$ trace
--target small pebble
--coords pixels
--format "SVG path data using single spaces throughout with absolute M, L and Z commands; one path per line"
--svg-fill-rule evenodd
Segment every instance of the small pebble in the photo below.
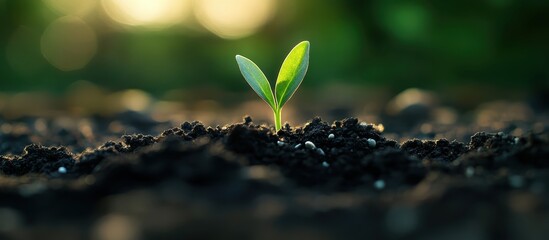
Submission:
M 376 141 L 373 139 L 369 138 L 368 140 L 367 138 L 368 145 L 372 148 L 374 148 L 376 145 Z
M 378 181 L 377 179 L 374 183 L 374 187 L 377 189 L 383 189 L 385 187 L 385 183 L 384 180 L 380 179 Z
M 311 150 L 316 148 L 315 144 L 314 143 L 310 141 L 307 141 L 304 143 L 306 148 L 311 149 Z
M 296 147 L 293 148 L 297 149 L 301 147 L 301 144 L 300 143 L 294 146 Z
M 471 177 L 474 175 L 475 171 L 476 170 L 472 167 L 470 166 L 466 168 L 465 173 L 466 177 L 470 178 Z
M 322 164 L 322 166 L 326 168 L 330 166 L 329 163 L 328 163 L 325 161 L 323 161 Z
M 519 144 L 520 140 L 518 137 L 515 137 L 514 140 L 514 144 Z
M 317 148 L 316 151 L 318 154 L 324 156 L 325 154 L 325 153 L 321 148 Z
M 64 167 L 59 167 L 58 169 L 58 173 L 64 174 L 67 173 L 67 169 Z
M 279 141 L 277 141 L 278 146 L 279 146 L 281 147 L 285 145 L 285 142 Z
M 503 136 L 505 134 L 502 132 L 498 132 L 497 135 L 499 136 Z
M 328 139 L 334 139 L 335 137 L 336 136 L 332 133 L 328 135 Z

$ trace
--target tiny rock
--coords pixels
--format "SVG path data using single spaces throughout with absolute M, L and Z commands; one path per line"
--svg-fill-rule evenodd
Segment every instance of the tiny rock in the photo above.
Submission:
M 325 153 L 321 148 L 317 148 L 316 151 L 318 154 L 324 156 L 325 154 Z
M 385 187 L 385 183 L 384 180 L 380 179 L 378 181 L 377 179 L 374 183 L 374 187 L 377 189 L 383 189 Z
M 58 169 L 58 173 L 64 174 L 67 173 L 67 169 L 64 167 L 59 167 Z
M 330 166 L 329 163 L 328 163 L 325 161 L 323 161 L 322 164 L 322 166 L 326 168 Z
M 373 148 L 376 147 L 376 143 L 377 144 L 375 140 L 370 138 L 368 139 L 367 140 L 369 147 Z
M 277 145 L 281 147 L 285 145 L 285 142 L 279 141 L 277 141 Z
M 328 135 L 328 139 L 334 139 L 335 137 L 336 136 L 332 133 Z
M 301 147 L 301 144 L 300 143 L 296 145 L 295 144 L 294 148 L 297 149 Z
M 522 176 L 516 175 L 511 175 L 513 176 L 509 176 L 509 182 L 510 186 L 516 188 L 520 188 L 524 186 L 525 182 L 524 178 Z
M 304 143 L 306 148 L 311 149 L 311 150 L 316 148 L 315 144 L 314 143 L 310 141 L 307 141 Z
M 475 171 L 475 169 L 474 168 L 470 166 L 471 167 L 467 167 L 465 171 L 465 173 L 466 177 L 470 178 L 471 177 L 474 175 Z

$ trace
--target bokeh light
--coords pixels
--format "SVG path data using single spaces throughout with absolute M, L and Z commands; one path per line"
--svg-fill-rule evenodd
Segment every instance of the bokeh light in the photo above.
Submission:
M 148 93 L 145 92 L 141 90 L 135 89 L 128 89 L 118 94 L 119 101 L 123 108 L 134 111 L 143 111 L 147 109 L 150 105 L 152 101 L 152 100 Z
M 203 26 L 213 33 L 223 38 L 234 39 L 245 37 L 251 35 L 270 20 L 274 14 L 276 9 L 276 1 L 272 0 L 233 0 L 229 1 L 225 0 L 202 0 L 196 2 L 195 13 L 198 20 Z
M 47 59 L 50 64 L 63 71 L 69 71 L 81 69 L 88 64 L 95 54 L 97 49 L 97 42 L 96 35 L 93 29 L 80 19 L 73 16 L 68 16 L 62 17 L 50 24 L 43 34 L 41 40 L 41 49 L 43 56 Z
M 51 91 L 60 93 L 66 89 L 69 81 L 86 80 L 108 89 L 142 89 L 156 97 L 175 88 L 192 89 L 187 91 L 194 94 L 193 88 L 202 87 L 209 93 L 214 85 L 221 91 L 249 91 L 234 63 L 234 54 L 241 54 L 255 60 L 270 78 L 275 77 L 286 52 L 294 44 L 302 40 L 309 40 L 313 46 L 311 67 L 307 76 L 314 81 L 304 81 L 302 89 L 322 88 L 334 82 L 369 88 L 375 86 L 391 89 L 394 93 L 413 87 L 455 92 L 447 96 L 455 98 L 461 90 L 471 95 L 470 87 L 503 88 L 490 94 L 508 95 L 504 90 L 514 91 L 546 88 L 548 75 L 547 60 L 549 32 L 547 27 L 549 2 L 501 0 L 476 1 L 464 3 L 458 0 L 421 2 L 367 1 L 215 0 L 62 0 L 16 1 L 0 0 L 0 14 L 3 18 L 0 34 L 0 89 L 5 92 L 29 89 Z M 55 20 L 65 16 L 81 19 L 66 24 Z M 469 97 L 458 99 L 472 103 L 478 100 Z M 65 72 L 70 69 L 81 69 L 77 72 Z M 65 29 L 69 26 L 86 26 Z
M 385 2 L 379 4 L 377 9 L 378 21 L 388 33 L 400 40 L 405 41 L 415 40 L 423 36 L 427 30 L 429 24 L 430 18 L 428 9 L 421 5 L 412 3 L 400 4 Z
M 65 15 L 72 15 L 83 16 L 89 13 L 95 7 L 96 1 L 94 0 L 77 0 L 79 1 L 71 0 L 43 0 L 46 4 L 49 7 L 55 11 L 61 13 Z
M 111 19 L 119 23 L 135 26 L 146 26 L 156 28 L 162 28 L 183 22 L 188 16 L 190 12 L 191 3 L 190 0 L 102 0 L 102 6 Z

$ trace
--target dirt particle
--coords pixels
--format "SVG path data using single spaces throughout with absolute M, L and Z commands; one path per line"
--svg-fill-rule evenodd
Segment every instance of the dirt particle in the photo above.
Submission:
M 249 116 L 245 116 L 244 119 L 244 124 L 247 125 L 251 124 L 252 122 L 252 118 Z

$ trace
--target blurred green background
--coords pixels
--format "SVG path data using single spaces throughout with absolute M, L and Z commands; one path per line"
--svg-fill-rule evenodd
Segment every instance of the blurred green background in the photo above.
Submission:
M 240 92 L 249 91 L 240 74 L 234 59 L 236 53 L 254 60 L 265 72 L 269 79 L 274 80 L 281 63 L 288 51 L 301 40 L 309 40 L 311 44 L 311 65 L 302 89 L 312 90 L 338 84 L 368 88 L 385 88 L 396 92 L 413 86 L 443 92 L 458 89 L 488 89 L 490 94 L 526 94 L 541 88 L 546 89 L 549 81 L 549 0 L 469 0 L 423 1 L 277 0 L 6 0 L 0 0 L 1 27 L 0 32 L 0 92 L 43 91 L 56 94 L 63 93 L 79 80 L 84 80 L 110 90 L 141 89 L 159 97 L 174 89 Z

